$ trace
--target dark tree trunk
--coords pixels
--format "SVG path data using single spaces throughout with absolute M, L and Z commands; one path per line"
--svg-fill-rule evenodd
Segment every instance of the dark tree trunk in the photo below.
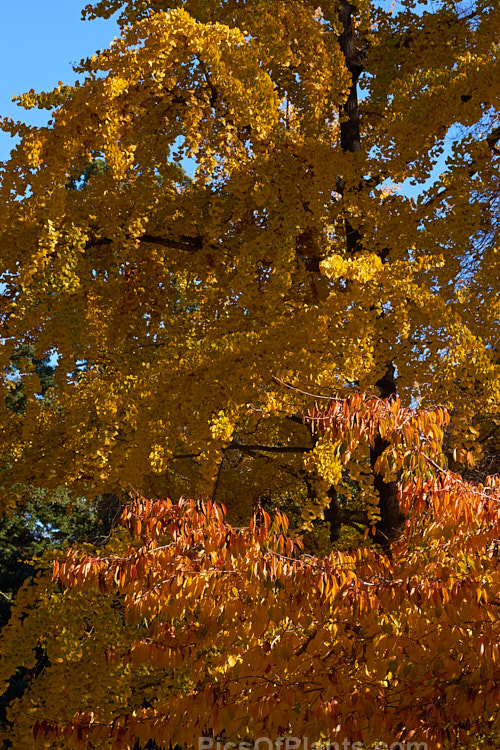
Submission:
M 346 62 L 346 66 L 352 77 L 352 83 L 348 97 L 341 110 L 341 122 L 340 126 L 341 138 L 341 146 L 344 151 L 353 152 L 359 152 L 361 148 L 359 122 L 359 111 L 357 91 L 357 82 L 363 70 L 359 54 L 356 52 L 352 24 L 352 17 L 356 11 L 355 6 L 345 0 L 341 0 L 339 7 L 339 15 L 343 30 L 339 38 L 339 43 Z
M 352 77 L 352 82 L 348 97 L 340 112 L 341 121 L 340 125 L 341 147 L 345 152 L 360 152 L 361 146 L 357 82 L 363 70 L 362 61 L 365 53 L 356 51 L 353 29 L 352 18 L 356 11 L 355 6 L 346 0 L 339 0 L 339 16 L 342 26 L 342 32 L 339 37 L 339 43 L 348 69 Z M 395 482 L 385 482 L 382 476 L 374 471 L 374 485 L 379 497 L 380 520 L 376 525 L 375 540 L 388 552 L 390 548 L 390 544 L 399 534 L 404 518 L 400 510 L 397 495 L 397 487 Z M 389 362 L 385 373 L 376 384 L 381 398 L 392 398 L 396 396 L 397 390 L 395 379 L 395 369 L 393 363 Z M 353 227 L 346 212 L 344 220 L 345 224 L 346 244 L 348 253 L 354 255 L 363 250 L 361 233 Z M 388 445 L 378 434 L 370 451 L 370 460 L 373 471 L 376 462 Z M 338 501 L 333 496 L 327 512 L 333 534 L 340 523 Z M 363 189 L 361 184 L 358 189 Z
M 375 541 L 381 544 L 384 550 L 388 551 L 391 543 L 398 535 L 404 522 L 404 516 L 400 510 L 397 495 L 397 482 L 385 482 L 382 476 L 374 471 L 375 464 L 377 460 L 388 446 L 387 442 L 377 435 L 374 442 L 374 446 L 370 449 L 370 461 L 374 475 L 374 486 L 378 493 L 379 499 L 380 520 L 376 525 Z M 381 398 L 390 399 L 394 398 L 398 392 L 395 379 L 395 369 L 393 364 L 389 361 L 386 372 L 376 384 Z

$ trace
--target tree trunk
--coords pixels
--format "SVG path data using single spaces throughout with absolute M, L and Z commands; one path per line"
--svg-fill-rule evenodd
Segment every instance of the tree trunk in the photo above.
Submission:
M 357 91 L 357 82 L 363 70 L 362 61 L 364 53 L 356 52 L 353 31 L 352 17 L 356 11 L 356 7 L 346 0 L 340 0 L 339 15 L 343 30 L 339 38 L 339 43 L 352 78 L 352 82 L 348 97 L 340 112 L 341 147 L 344 151 L 354 153 L 360 151 L 361 145 L 359 122 L 359 109 Z M 375 540 L 388 552 L 390 544 L 399 534 L 404 518 L 400 510 L 397 495 L 397 486 L 395 482 L 386 483 L 381 475 L 374 472 L 374 486 L 379 496 L 380 521 L 376 525 Z M 395 398 L 397 391 L 395 376 L 395 369 L 393 363 L 389 362 L 385 373 L 376 384 L 381 398 Z M 356 254 L 363 250 L 361 234 L 358 229 L 353 228 L 346 213 L 344 218 L 347 250 L 349 254 Z M 377 434 L 373 447 L 370 450 L 370 461 L 373 471 L 377 460 L 389 444 Z M 333 498 L 328 511 L 330 520 L 335 514 L 335 502 Z

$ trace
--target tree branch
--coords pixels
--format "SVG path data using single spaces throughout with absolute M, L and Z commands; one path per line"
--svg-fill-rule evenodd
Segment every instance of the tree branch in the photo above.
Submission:
M 240 450 L 243 452 L 251 452 L 260 451 L 274 453 L 303 453 L 311 449 L 310 448 L 298 446 L 268 446 L 260 444 L 245 444 L 232 442 L 223 450 Z
M 182 235 L 177 239 L 158 236 L 149 234 L 145 234 L 137 238 L 141 242 L 160 245 L 166 247 L 191 252 L 197 252 L 203 248 L 203 240 L 201 236 L 193 237 Z M 109 238 L 104 237 L 90 240 L 87 243 L 86 248 L 104 246 L 112 244 L 113 240 Z

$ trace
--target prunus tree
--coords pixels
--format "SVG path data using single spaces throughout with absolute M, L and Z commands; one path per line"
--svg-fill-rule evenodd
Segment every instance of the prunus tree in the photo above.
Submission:
M 24 666 L 28 690 L 8 708 L 9 727 L 5 734 L 15 750 L 27 747 L 82 748 L 208 747 L 211 738 L 230 748 L 265 737 L 275 744 L 281 736 L 298 738 L 304 750 L 318 740 L 349 748 L 389 747 L 470 748 L 495 748 L 500 740 L 498 686 L 500 665 L 498 540 L 500 535 L 500 478 L 475 486 L 443 468 L 442 437 L 450 416 L 441 407 L 418 412 L 400 407 L 397 402 L 355 395 L 312 410 L 306 420 L 328 442 L 341 445 L 340 462 L 348 464 L 358 444 L 368 445 L 380 434 L 389 446 L 382 471 L 386 481 L 396 475 L 398 498 L 406 516 L 405 534 L 391 546 L 391 556 L 371 547 L 319 557 L 301 553 L 299 539 L 289 538 L 287 516 L 259 509 L 247 527 L 230 526 L 220 505 L 209 502 L 131 499 L 122 517 L 122 527 L 97 554 L 93 549 L 74 548 L 20 592 L 11 620 L 1 637 L 0 680 L 7 680 L 20 663 Z M 43 651 L 44 669 L 36 671 L 38 649 Z

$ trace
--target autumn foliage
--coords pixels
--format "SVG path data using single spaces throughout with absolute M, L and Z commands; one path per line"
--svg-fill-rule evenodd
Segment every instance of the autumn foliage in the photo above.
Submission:
M 3 409 L 0 418 L 5 454 L 0 491 L 4 508 L 24 502 L 30 486 L 54 489 L 62 484 L 82 496 L 125 491 L 130 484 L 149 496 L 208 496 L 226 504 L 233 520 L 246 523 L 259 496 L 296 498 L 307 516 L 329 503 L 309 434 L 293 421 L 309 403 L 294 387 L 328 396 L 354 389 L 376 393 L 390 362 L 397 370 L 397 391 L 404 402 L 449 403 L 454 412 L 452 441 L 470 444 L 481 455 L 477 434 L 489 435 L 498 418 L 498 151 L 495 113 L 498 102 L 498 3 L 478 0 L 470 10 L 443 1 L 431 12 L 410 1 L 396 12 L 365 0 L 354 6 L 344 0 L 252 0 L 248 2 L 106 0 L 86 9 L 88 17 L 120 11 L 121 37 L 77 67 L 79 84 L 19 97 L 22 107 L 49 108 L 52 122 L 38 129 L 3 119 L 3 129 L 22 138 L 3 168 L 0 190 L 0 254 L 3 387 L 7 397 L 15 386 L 10 365 L 20 346 L 29 342 L 39 359 L 57 354 L 53 388 L 42 400 L 37 374 L 27 360 L 22 370 L 26 402 L 22 419 Z M 423 190 L 444 147 L 450 152 L 442 177 Z M 410 180 L 423 188 L 418 199 L 397 188 Z M 368 506 L 379 503 L 367 480 Z
M 14 616 L 3 634 L 2 676 L 25 658 L 27 646 L 43 645 L 48 665 L 12 710 L 16 748 L 33 733 L 40 746 L 130 748 L 153 739 L 159 745 L 197 746 L 198 737 L 222 737 L 224 742 L 291 735 L 326 741 L 347 737 L 364 743 L 418 740 L 432 747 L 483 746 L 488 747 L 499 734 L 498 715 L 500 576 L 498 542 L 500 535 L 500 493 L 496 477 L 480 488 L 438 466 L 442 432 L 449 416 L 440 408 L 421 413 L 401 408 L 398 403 L 359 396 L 329 404 L 321 413 L 314 408 L 308 418 L 330 440 L 342 442 L 341 460 L 346 463 L 356 441 L 372 441 L 380 428 L 391 444 L 383 461 L 399 475 L 398 494 L 406 519 L 405 530 L 386 555 L 373 545 L 320 558 L 301 552 L 301 539 L 289 537 L 287 516 L 258 509 L 248 527 L 232 527 L 226 520 L 224 507 L 208 502 L 132 499 L 121 517 L 123 527 L 99 554 L 73 549 L 54 563 L 52 581 L 46 577 L 21 592 Z
M 110 46 L 76 65 L 77 83 L 18 96 L 20 107 L 49 109 L 51 120 L 42 128 L 2 118 L 1 129 L 20 138 L 0 170 L 0 438 L 0 510 L 4 517 L 64 499 L 63 509 L 112 508 L 92 542 L 53 551 L 34 561 L 39 572 L 20 589 L 2 636 L 0 721 L 12 748 L 109 748 L 189 747 L 205 734 L 230 741 L 290 735 L 325 741 L 346 738 L 365 743 L 419 740 L 437 748 L 496 746 L 499 741 L 499 489 L 500 453 L 499 50 L 500 4 L 496 1 L 404 0 L 395 7 L 369 0 L 98 0 L 84 9 L 86 18 L 119 16 L 120 34 Z

